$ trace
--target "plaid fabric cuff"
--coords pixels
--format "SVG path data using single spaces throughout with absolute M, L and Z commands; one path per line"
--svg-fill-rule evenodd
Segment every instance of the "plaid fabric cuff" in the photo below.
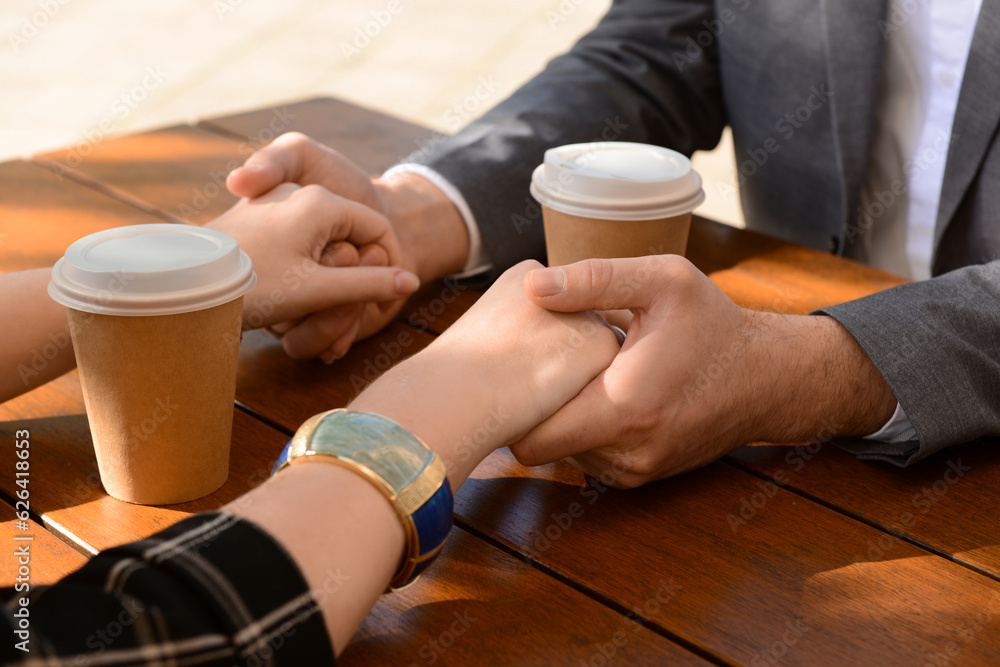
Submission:
M 9 641 L 0 648 L 0 663 L 23 665 L 132 665 L 167 664 L 236 666 L 329 665 L 336 664 L 318 602 L 289 554 L 269 535 L 250 522 L 231 514 L 217 512 L 196 515 L 148 538 L 102 552 L 76 572 L 52 586 L 32 589 L 30 597 L 31 639 L 29 653 L 16 650 Z M 4 606 L 0 624 L 12 624 L 16 599 Z M 23 596 L 7 590 L 4 598 Z

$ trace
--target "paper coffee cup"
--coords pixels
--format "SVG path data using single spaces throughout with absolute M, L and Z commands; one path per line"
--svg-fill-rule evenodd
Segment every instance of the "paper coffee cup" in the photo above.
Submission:
M 228 235 L 208 229 L 174 224 L 153 224 L 109 229 L 76 241 L 54 267 L 48 290 L 54 300 L 68 307 L 69 324 L 102 482 L 110 495 L 128 502 L 151 505 L 180 503 L 205 496 L 219 488 L 227 479 L 241 325 L 243 296 L 257 281 L 249 258 Z
M 599 142 L 583 144 L 573 144 L 547 150 L 542 164 L 532 174 L 531 193 L 541 205 L 549 266 L 555 266 L 595 257 L 632 257 L 653 254 L 684 254 L 686 247 L 692 211 L 705 200 L 701 178 L 692 168 L 689 160 L 679 153 L 662 147 L 628 142 Z

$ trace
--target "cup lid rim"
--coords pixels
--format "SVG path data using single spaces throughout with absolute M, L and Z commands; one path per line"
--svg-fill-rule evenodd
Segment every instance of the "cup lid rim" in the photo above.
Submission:
M 691 172 L 697 188 L 684 199 L 658 197 L 612 200 L 576 195 L 568 196 L 548 186 L 544 178 L 545 164 L 538 166 L 534 171 L 529 189 L 531 194 L 540 204 L 559 212 L 580 217 L 597 218 L 622 221 L 638 221 L 663 219 L 690 213 L 704 202 L 706 197 L 701 184 L 701 179 L 697 172 Z
M 539 202 L 547 207 L 567 214 L 615 220 L 648 220 L 672 217 L 691 212 L 705 200 L 701 177 L 691 166 L 690 160 L 682 154 L 667 148 L 650 144 L 613 141 L 569 144 L 546 150 L 544 160 L 532 173 L 530 192 Z
M 216 230 L 174 223 L 156 223 L 112 228 L 95 233 L 74 241 L 52 268 L 52 278 L 47 287 L 48 294 L 56 302 L 73 309 L 89 313 L 124 316 L 156 316 L 198 311 L 227 303 L 245 294 L 257 282 L 251 260 L 232 237 Z M 177 239 L 183 254 L 183 243 L 195 244 L 198 252 L 185 259 L 180 267 L 158 266 L 148 269 L 136 266 L 134 260 L 117 261 L 113 255 L 129 247 L 129 243 L 149 254 L 153 236 L 170 240 Z M 94 258 L 88 251 L 110 241 L 117 242 L 114 251 Z M 153 284 L 157 289 L 146 289 Z

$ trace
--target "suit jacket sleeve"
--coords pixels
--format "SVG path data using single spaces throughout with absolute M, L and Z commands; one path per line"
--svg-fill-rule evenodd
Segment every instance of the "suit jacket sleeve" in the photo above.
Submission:
M 688 155 L 695 150 L 716 146 L 725 122 L 719 80 L 715 33 L 726 26 L 715 18 L 710 0 L 617 0 L 597 27 L 567 53 L 551 61 L 545 70 L 499 105 L 452 138 L 430 144 L 406 160 L 429 166 L 457 187 L 469 204 L 483 237 L 484 246 L 497 273 L 528 257 L 544 259 L 544 240 L 540 209 L 528 193 L 531 175 L 547 148 L 570 143 L 609 140 L 633 141 L 663 145 Z
M 861 441 L 846 442 L 844 448 L 864 458 L 885 460 L 906 466 L 950 445 L 969 442 L 985 436 L 1000 436 L 1000 260 L 987 264 L 965 267 L 924 282 L 905 284 L 864 298 L 817 311 L 833 317 L 849 330 L 884 377 L 912 423 L 919 440 L 892 444 Z

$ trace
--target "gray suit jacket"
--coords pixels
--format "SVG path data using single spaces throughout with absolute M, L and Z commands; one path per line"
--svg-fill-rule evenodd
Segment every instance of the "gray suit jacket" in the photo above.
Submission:
M 545 256 L 540 211 L 528 194 L 529 176 L 547 148 L 567 143 L 613 139 L 660 144 L 687 154 L 715 146 L 726 123 L 732 127 L 741 177 L 741 194 L 748 227 L 804 245 L 844 254 L 865 230 L 857 215 L 871 149 L 884 35 L 906 16 L 887 17 L 885 0 L 617 0 L 597 28 L 508 99 L 454 137 L 413 158 L 447 177 L 465 196 L 477 220 L 496 271 L 524 258 Z M 937 223 L 932 278 L 824 310 L 850 330 L 882 373 L 915 427 L 919 440 L 893 445 L 853 444 L 856 454 L 908 464 L 946 446 L 1000 433 L 1000 261 L 1000 180 L 1000 0 L 984 0 L 960 94 Z

